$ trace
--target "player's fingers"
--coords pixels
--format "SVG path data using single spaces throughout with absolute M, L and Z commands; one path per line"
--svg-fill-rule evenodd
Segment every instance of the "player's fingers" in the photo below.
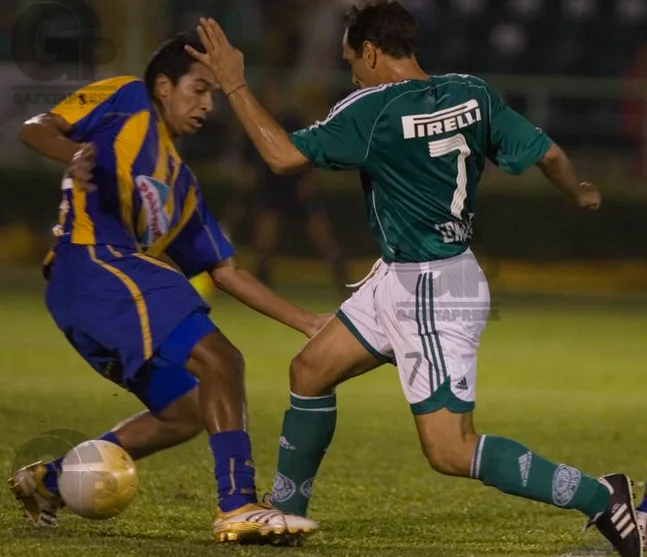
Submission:
M 81 184 L 89 182 L 91 180 L 92 174 L 91 172 L 85 169 L 77 167 L 71 174 L 75 180 Z
M 91 192 L 96 190 L 97 186 L 91 183 L 89 179 L 84 181 L 79 181 L 79 187 L 84 191 Z
M 594 197 L 587 203 L 586 208 L 592 210 L 597 210 L 600 208 L 601 204 L 601 199 L 598 197 Z
M 213 18 L 209 18 L 208 23 L 208 29 L 211 36 L 215 39 L 220 46 L 228 45 L 229 42 L 224 32 L 220 26 Z
M 201 23 L 197 26 L 196 30 L 200 40 L 206 51 L 209 55 L 215 51 L 215 46 L 206 32 L 204 26 L 202 18 L 200 22 Z
M 80 172 L 83 177 L 86 181 L 91 179 L 92 175 L 93 175 L 94 165 L 92 164 L 82 165 Z
M 185 50 L 195 59 L 199 62 L 206 65 L 209 61 L 209 57 L 207 54 L 199 52 L 189 45 L 185 45 Z
M 70 172 L 70 174 L 73 179 L 75 183 L 81 190 L 86 191 L 94 191 L 97 187 L 91 183 L 92 177 L 92 173 L 87 173 L 75 171 L 76 172 Z
M 213 19 L 209 18 L 210 19 L 201 18 L 200 23 L 200 27 L 214 49 L 220 49 L 222 46 L 221 41 L 221 37 L 217 31 L 219 28 Z

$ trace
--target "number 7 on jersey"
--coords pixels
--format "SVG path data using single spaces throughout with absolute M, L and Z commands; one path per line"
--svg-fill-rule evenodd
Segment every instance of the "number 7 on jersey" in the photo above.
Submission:
M 449 138 L 428 142 L 429 154 L 431 158 L 436 158 L 451 154 L 455 151 L 458 151 L 457 164 L 457 187 L 454 193 L 451 205 L 451 214 L 460 220 L 467 194 L 467 172 L 466 159 L 472 153 L 463 134 L 457 134 Z

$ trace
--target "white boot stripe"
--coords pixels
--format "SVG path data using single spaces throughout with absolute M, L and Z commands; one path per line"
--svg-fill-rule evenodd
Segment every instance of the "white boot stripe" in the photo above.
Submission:
M 626 504 L 624 504 L 612 515 L 611 520 L 611 521 L 615 526 L 619 520 L 622 515 L 627 512 L 628 509 Z
M 616 530 L 620 531 L 624 528 L 631 519 L 631 516 L 628 512 L 620 521 L 616 526 Z
M 624 539 L 636 529 L 636 525 L 632 522 L 621 534 L 621 538 Z

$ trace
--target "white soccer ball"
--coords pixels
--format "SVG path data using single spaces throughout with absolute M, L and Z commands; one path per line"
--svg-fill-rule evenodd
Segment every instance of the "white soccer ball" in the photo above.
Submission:
M 119 446 L 108 441 L 92 440 L 80 444 L 68 452 L 62 462 L 58 483 L 59 492 L 67 508 L 77 515 L 91 519 L 105 519 L 115 517 L 126 509 L 135 496 L 138 486 L 138 478 L 135 465 L 131 457 Z

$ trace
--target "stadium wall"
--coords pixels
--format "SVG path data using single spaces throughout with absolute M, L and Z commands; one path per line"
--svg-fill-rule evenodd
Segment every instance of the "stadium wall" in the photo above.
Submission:
M 484 188 L 478 196 L 473 245 L 494 287 L 527 291 L 624 292 L 647 291 L 647 244 L 644 240 L 644 216 L 647 212 L 647 203 L 618 197 L 607 197 L 600 213 L 584 212 L 570 206 L 556 193 L 544 190 L 542 195 L 532 194 L 533 188 L 521 188 L 517 191 Z M 2 170 L 5 186 L 0 194 L 0 264 L 37 264 L 51 241 L 51 227 L 55 222 L 60 196 L 60 170 L 49 165 L 29 167 L 23 166 Z M 344 250 L 353 261 L 353 275 L 360 279 L 378 253 L 365 223 L 365 211 L 359 187 L 327 188 L 322 194 L 329 214 Z M 327 281 L 327 270 L 315 260 L 314 251 L 303 234 L 300 218 L 283 222 L 279 250 L 285 270 L 277 272 L 312 283 Z M 231 192 L 228 186 L 209 181 L 204 185 L 205 199 L 218 217 Z M 234 238 L 246 260 L 245 246 L 249 245 L 253 211 L 249 211 Z

